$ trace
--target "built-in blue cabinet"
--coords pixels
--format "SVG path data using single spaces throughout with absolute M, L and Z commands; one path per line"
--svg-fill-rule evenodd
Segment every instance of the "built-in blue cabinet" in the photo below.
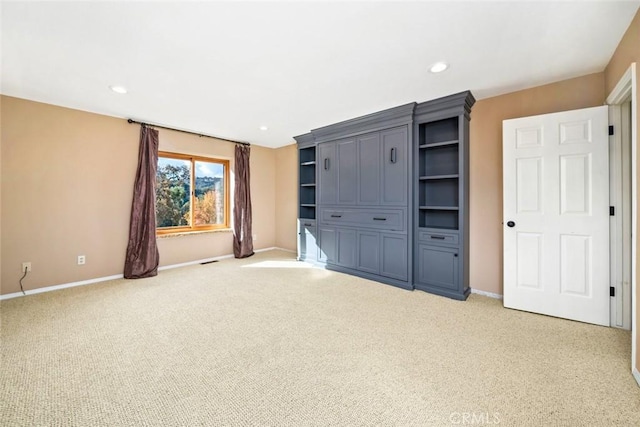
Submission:
M 468 136 L 469 113 L 474 100 L 469 91 L 432 101 L 409 104 L 317 129 L 297 137 L 300 161 L 299 222 L 299 259 L 319 263 L 327 268 L 368 278 L 408 289 L 419 289 L 457 299 L 465 299 L 469 293 L 468 280 Z
M 456 299 L 466 300 L 470 292 L 469 283 L 469 130 L 470 112 L 475 100 L 469 91 L 421 104 L 416 107 L 414 121 L 414 169 L 413 178 L 414 200 L 414 274 L 413 283 L 415 288 Z

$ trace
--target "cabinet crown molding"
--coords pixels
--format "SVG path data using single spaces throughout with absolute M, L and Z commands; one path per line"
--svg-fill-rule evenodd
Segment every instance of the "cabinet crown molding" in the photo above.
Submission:
M 330 125 L 312 130 L 311 133 L 316 143 L 319 143 L 336 139 L 348 137 L 363 133 L 390 128 L 398 126 L 410 124 L 413 119 L 413 114 L 416 104 L 414 102 L 352 119 Z
M 415 121 L 425 121 L 436 120 L 441 117 L 444 118 L 454 115 L 460 115 L 464 114 L 469 121 L 471 109 L 476 101 L 470 91 L 465 91 L 459 93 L 436 99 L 417 104 L 415 110 Z
M 314 144 L 315 141 L 313 135 L 310 133 L 306 133 L 306 134 L 295 136 L 294 137 L 298 145 L 310 145 Z

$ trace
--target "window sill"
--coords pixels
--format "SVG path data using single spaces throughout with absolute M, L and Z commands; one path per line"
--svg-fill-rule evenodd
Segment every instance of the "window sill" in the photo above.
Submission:
M 174 237 L 189 236 L 205 234 L 216 233 L 230 233 L 234 230 L 230 228 L 222 228 L 224 229 L 205 230 L 187 231 L 183 231 L 172 233 L 161 234 L 157 235 L 157 239 L 171 238 Z

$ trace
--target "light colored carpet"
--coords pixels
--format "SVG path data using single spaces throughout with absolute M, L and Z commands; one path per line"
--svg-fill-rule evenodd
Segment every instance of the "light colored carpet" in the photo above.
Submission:
M 273 250 L 250 258 L 163 271 L 155 278 L 133 281 L 119 280 L 9 300 L 1 302 L 1 357 L 0 426 L 168 426 L 219 425 L 322 426 L 501 425 L 632 426 L 640 423 L 640 390 L 630 374 L 630 332 L 504 309 L 499 300 L 473 295 L 464 303 L 417 291 L 411 292 L 350 276 L 305 266 L 288 253 Z

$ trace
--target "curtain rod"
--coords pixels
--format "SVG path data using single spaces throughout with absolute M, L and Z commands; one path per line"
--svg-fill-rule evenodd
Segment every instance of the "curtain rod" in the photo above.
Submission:
M 232 143 L 248 146 L 252 145 L 244 142 L 235 141 L 219 137 L 202 134 L 174 128 L 167 127 L 165 126 L 136 121 L 132 119 L 127 119 L 128 124 L 139 124 L 143 126 L 147 126 L 156 128 L 160 128 L 184 133 L 189 134 L 196 135 L 199 137 L 204 137 L 216 139 Z

